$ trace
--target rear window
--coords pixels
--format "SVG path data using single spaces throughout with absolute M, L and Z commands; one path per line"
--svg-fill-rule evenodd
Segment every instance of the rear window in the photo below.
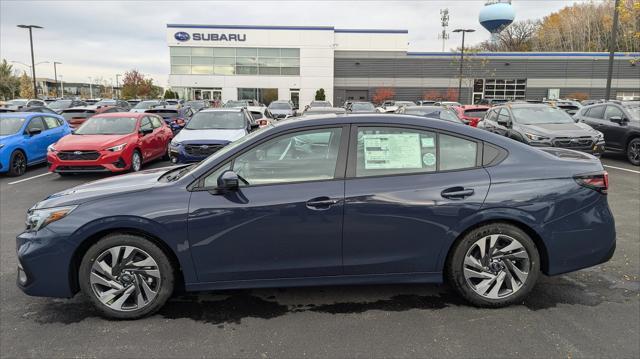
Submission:
M 91 116 L 95 114 L 95 110 L 76 110 L 72 111 L 63 111 L 62 116 L 67 120 L 68 120 L 76 118 L 86 118 Z
M 152 110 L 150 111 L 146 111 L 147 113 L 151 113 L 156 114 L 166 119 L 167 118 L 171 118 L 178 117 L 178 112 L 173 110 Z
M 486 114 L 487 110 L 485 109 L 483 110 L 468 110 L 464 111 L 464 115 L 466 116 L 473 117 L 481 118 L 482 117 Z

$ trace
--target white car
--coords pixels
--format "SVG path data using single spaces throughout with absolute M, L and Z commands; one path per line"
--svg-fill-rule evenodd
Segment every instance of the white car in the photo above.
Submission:
M 267 126 L 274 120 L 273 116 L 270 111 L 266 106 L 248 106 L 247 109 L 252 117 L 255 124 L 257 124 L 261 128 Z

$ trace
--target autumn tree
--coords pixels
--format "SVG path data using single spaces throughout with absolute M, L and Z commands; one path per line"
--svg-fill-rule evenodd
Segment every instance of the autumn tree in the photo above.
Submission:
M 580 100 L 578 101 L 583 101 L 589 99 L 590 97 L 591 96 L 587 93 L 583 92 L 575 92 L 566 95 L 566 98 Z
M 377 88 L 372 97 L 373 102 L 377 104 L 379 104 L 387 100 L 393 99 L 395 96 L 395 90 L 392 88 L 386 87 L 382 87 L 384 88 Z
M 122 88 L 121 92 L 124 99 L 143 98 L 149 97 L 152 89 L 153 84 L 151 79 L 145 79 L 144 75 L 135 69 L 125 72 L 123 77 Z
M 448 88 L 444 94 L 442 95 L 443 100 L 450 101 L 458 101 L 458 90 L 455 88 Z
M 437 90 L 430 90 L 423 92 L 422 100 L 427 100 L 436 101 L 441 99 L 442 97 L 441 93 Z
M 21 76 L 19 81 L 20 87 L 20 97 L 27 99 L 30 99 L 35 97 L 32 80 L 31 81 L 31 77 L 28 76 L 26 72 L 23 72 L 22 76 Z
M 491 41 L 484 41 L 474 48 L 483 51 L 508 52 L 515 51 L 532 51 L 534 40 L 536 33 L 540 27 L 540 21 L 528 20 L 521 21 L 514 22 L 499 33 L 495 42 Z
M 323 101 L 326 99 L 325 90 L 322 88 L 320 88 L 320 89 L 316 91 L 315 98 L 315 100 L 322 101 Z
M 4 100 L 12 99 L 18 96 L 20 87 L 20 79 L 15 75 L 14 71 L 13 66 L 6 61 L 4 58 L 0 64 L 0 98 Z

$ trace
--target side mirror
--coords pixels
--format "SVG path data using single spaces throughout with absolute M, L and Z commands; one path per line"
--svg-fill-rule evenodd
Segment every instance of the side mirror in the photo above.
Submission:
M 239 179 L 237 174 L 230 170 L 221 174 L 217 180 L 218 189 L 223 190 L 237 190 L 239 186 Z
M 141 129 L 140 132 L 143 136 L 147 135 L 153 132 L 153 129 L 148 129 L 149 128 L 145 129 Z
M 620 124 L 621 124 L 625 121 L 624 120 L 622 117 L 618 116 L 613 116 L 608 119 L 612 122 L 614 122 Z
M 27 131 L 30 136 L 34 136 L 39 134 L 42 133 L 42 129 L 40 128 L 34 128 Z

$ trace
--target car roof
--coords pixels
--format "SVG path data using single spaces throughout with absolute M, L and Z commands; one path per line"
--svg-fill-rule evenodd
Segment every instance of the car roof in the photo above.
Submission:
M 224 111 L 229 112 L 240 112 L 245 108 L 239 107 L 227 107 L 225 108 L 209 108 L 199 111 L 199 113 L 208 112 L 220 112 Z
M 10 118 L 19 117 L 31 117 L 39 115 L 53 115 L 48 113 L 28 112 L 7 112 L 5 113 L 0 113 L 0 118 L 7 118 L 12 117 Z

